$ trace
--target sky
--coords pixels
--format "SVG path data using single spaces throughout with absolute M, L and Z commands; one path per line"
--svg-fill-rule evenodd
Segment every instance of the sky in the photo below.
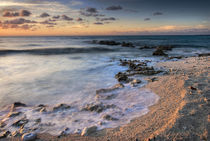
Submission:
M 0 0 L 0 36 L 63 36 L 86 35 L 191 35 L 210 34 L 210 0 Z

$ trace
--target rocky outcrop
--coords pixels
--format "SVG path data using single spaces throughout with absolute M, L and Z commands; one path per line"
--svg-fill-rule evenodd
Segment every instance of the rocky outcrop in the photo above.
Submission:
M 81 110 L 86 111 L 95 112 L 100 113 L 107 109 L 117 107 L 114 105 L 105 105 L 101 103 L 97 104 L 93 103 L 92 104 L 88 104 Z
M 163 50 L 159 49 L 158 49 L 152 53 L 154 54 L 152 55 L 157 56 L 167 56 L 167 54 L 165 54 Z
M 71 107 L 72 106 L 65 104 L 60 104 L 58 105 L 54 107 L 53 106 L 53 111 L 56 112 L 56 111 L 70 109 Z

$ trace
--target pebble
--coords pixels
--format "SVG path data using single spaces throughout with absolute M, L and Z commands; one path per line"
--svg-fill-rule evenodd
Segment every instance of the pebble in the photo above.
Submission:
M 81 136 L 87 136 L 97 131 L 97 126 L 91 126 L 93 127 L 88 127 L 84 128 L 81 134 Z
M 22 141 L 32 141 L 36 139 L 37 135 L 34 133 L 26 133 L 22 135 Z

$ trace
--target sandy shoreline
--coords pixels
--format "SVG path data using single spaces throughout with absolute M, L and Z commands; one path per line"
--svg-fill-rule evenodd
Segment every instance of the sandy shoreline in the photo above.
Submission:
M 122 140 L 130 140 L 134 141 L 139 140 L 184 140 L 207 140 L 208 136 L 209 112 L 209 98 L 208 94 L 209 90 L 208 87 L 209 81 L 209 71 L 210 61 L 209 57 L 193 57 L 178 61 L 160 63 L 156 65 L 170 71 L 169 73 L 162 76 L 157 76 L 155 81 L 150 83 L 141 89 L 149 89 L 151 90 L 160 97 L 158 103 L 150 107 L 150 112 L 143 116 L 135 119 L 130 123 L 124 126 L 118 128 L 110 129 L 105 129 L 93 134 L 89 136 L 84 137 L 75 134 L 71 135 L 63 136 L 59 138 L 52 136 L 48 134 L 38 134 L 38 140 L 98 140 L 103 141 L 111 140 L 109 141 Z M 18 138 L 13 139 L 18 141 Z

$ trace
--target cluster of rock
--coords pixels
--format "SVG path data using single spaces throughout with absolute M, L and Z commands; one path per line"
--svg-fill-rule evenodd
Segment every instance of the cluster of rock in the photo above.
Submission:
M 153 53 L 154 56 L 169 56 L 164 52 L 166 51 L 170 51 L 175 47 L 168 45 L 168 46 L 166 45 L 162 46 L 164 45 L 158 46 L 146 46 L 145 44 L 145 46 L 138 48 L 141 49 L 155 49 L 155 51 Z M 99 41 L 97 40 L 93 40 L 92 43 L 95 44 L 105 45 L 112 46 L 116 46 L 121 45 L 123 47 L 129 47 L 133 48 L 135 47 L 133 43 L 129 42 L 117 42 L 112 40 L 108 41 L 110 40 L 103 40 Z
M 12 119 L 18 116 L 21 116 L 23 113 L 19 111 L 16 111 L 17 109 L 22 107 L 26 107 L 26 104 L 20 102 L 16 102 L 11 106 L 10 111 L 5 119 L 3 119 L 0 123 L 0 139 L 2 139 L 8 137 L 12 137 L 23 136 L 21 137 L 23 141 L 31 141 L 35 139 L 36 139 L 36 133 L 33 131 L 37 130 L 35 128 L 31 129 L 26 129 L 25 126 L 29 121 L 25 116 L 17 120 L 14 120 L 14 121 L 11 126 L 12 126 L 19 129 L 18 131 L 11 132 L 8 130 L 9 131 L 5 131 L 3 128 L 8 125 L 6 123 L 7 119 Z
M 102 41 L 93 40 L 92 43 L 94 44 L 107 45 L 112 46 L 116 46 L 121 45 L 123 47 L 136 47 L 132 44 L 134 43 L 128 42 L 124 42 L 120 43 L 122 42 L 118 42 L 111 40 L 112 41 L 106 40 L 100 40 Z
M 147 66 L 147 63 L 139 61 L 140 60 L 120 60 L 122 66 L 128 66 L 129 69 L 125 72 L 119 72 L 119 73 L 115 75 L 115 78 L 120 82 L 128 83 L 131 82 L 131 84 L 136 85 L 134 84 L 141 83 L 141 81 L 139 80 L 134 79 L 130 78 L 129 77 L 129 76 L 140 75 L 154 75 L 159 73 L 163 71 L 157 70 L 156 70 L 152 67 Z

